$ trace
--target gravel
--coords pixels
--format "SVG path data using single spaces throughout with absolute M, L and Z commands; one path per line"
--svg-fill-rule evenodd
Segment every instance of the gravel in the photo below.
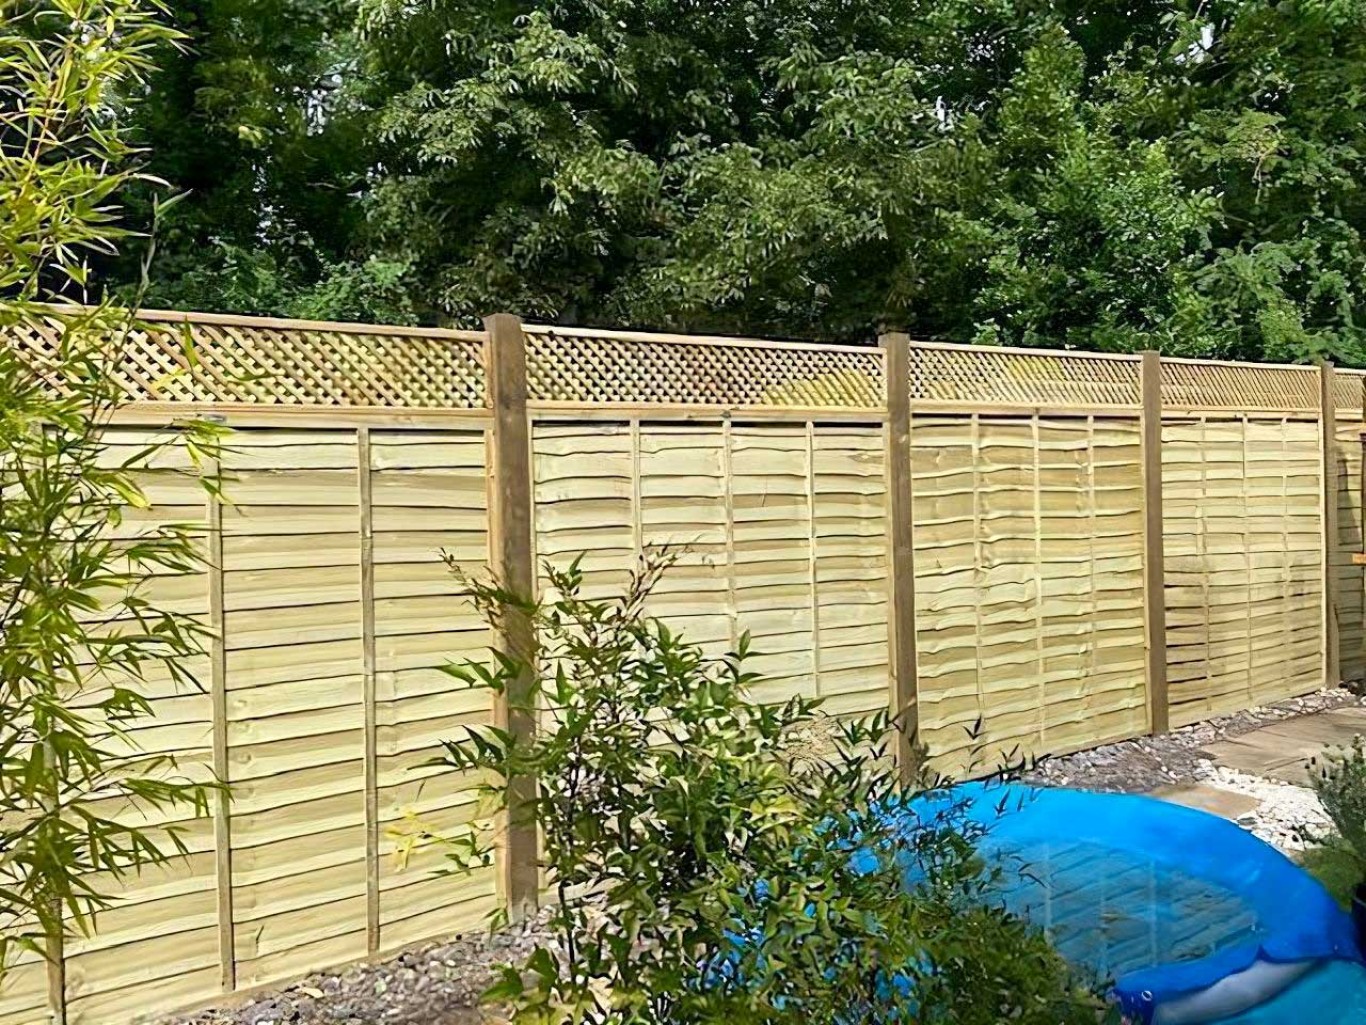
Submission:
M 412 948 L 383 963 L 356 965 L 343 970 L 316 974 L 286 988 L 268 992 L 242 1002 L 191 1015 L 166 1019 L 163 1025 L 471 1025 L 500 1022 L 498 1015 L 480 1007 L 480 994 L 494 980 L 496 967 L 507 962 L 520 963 L 538 943 L 547 942 L 543 921 L 535 920 L 491 936 L 486 933 L 469 934 L 449 941 Z
M 1243 734 L 1278 721 L 1352 705 L 1366 706 L 1366 699 L 1343 688 L 1333 688 L 1299 698 L 1210 720 L 1157 737 L 1139 738 L 1043 762 L 1026 778 L 1041 785 L 1067 786 L 1107 792 L 1146 792 L 1178 784 L 1201 784 L 1246 795 L 1259 801 L 1256 809 L 1236 819 L 1240 826 L 1291 855 L 1308 847 L 1301 834 L 1306 828 L 1313 834 L 1325 834 L 1332 826 L 1315 794 L 1307 788 L 1234 770 L 1214 763 L 1203 750 L 1204 745 Z
M 1261 839 L 1288 853 L 1300 851 L 1311 845 L 1302 840 L 1301 831 L 1307 827 L 1312 835 L 1323 835 L 1331 830 L 1332 825 L 1315 794 L 1306 788 L 1241 772 L 1230 768 L 1211 764 L 1202 771 L 1201 781 L 1213 786 L 1250 796 L 1259 801 L 1258 809 L 1238 818 L 1238 823 Z
M 1202 747 L 1213 742 L 1245 734 L 1268 724 L 1349 705 L 1366 706 L 1366 700 L 1343 688 L 1332 688 L 1298 698 L 1224 716 L 1173 731 L 1165 735 L 1128 740 L 1087 751 L 1042 761 L 1025 778 L 1040 785 L 1067 786 L 1103 792 L 1146 792 L 1175 783 L 1201 782 L 1211 762 Z

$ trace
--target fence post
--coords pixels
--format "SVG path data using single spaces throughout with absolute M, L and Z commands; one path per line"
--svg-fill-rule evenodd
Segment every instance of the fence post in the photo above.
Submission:
M 378 783 L 377 641 L 376 636 L 372 451 L 370 428 L 362 426 L 356 429 L 356 445 L 360 542 L 359 546 L 362 644 L 363 773 L 365 817 L 366 905 L 367 953 L 372 956 L 378 952 L 381 940 L 380 843 Z
M 212 765 L 216 780 L 225 785 L 213 797 L 217 934 L 219 953 L 220 987 L 225 994 L 236 990 L 235 918 L 232 879 L 232 843 L 229 751 L 229 713 L 227 683 L 227 656 L 225 628 L 223 509 L 219 490 L 223 484 L 222 452 L 216 452 L 213 460 L 205 466 L 204 472 L 217 480 L 217 486 L 207 495 L 207 556 L 206 560 L 210 637 L 209 645 L 212 728 Z
M 884 352 L 887 418 L 885 449 L 891 570 L 889 633 L 891 652 L 891 707 L 897 727 L 897 763 L 902 782 L 910 782 L 916 770 L 919 721 L 918 698 L 910 431 L 910 340 L 904 332 L 881 335 L 878 343 Z
M 1170 710 L 1167 672 L 1162 465 L 1162 378 L 1160 353 L 1146 350 L 1142 355 L 1140 379 L 1142 407 L 1141 416 L 1141 439 L 1144 528 L 1144 608 L 1146 671 L 1150 733 L 1157 734 L 1168 732 L 1170 725 Z
M 1337 560 L 1340 544 L 1338 528 L 1338 475 L 1336 419 L 1335 370 L 1332 362 L 1324 361 L 1319 366 L 1321 445 L 1323 560 L 1322 600 L 1323 666 L 1325 686 L 1336 687 L 1341 679 L 1338 623 L 1337 618 Z
M 522 597 L 534 595 L 535 575 L 532 541 L 532 514 L 533 496 L 527 392 L 526 342 L 520 319 L 506 313 L 485 318 L 488 394 L 493 416 L 492 449 L 489 462 L 494 484 L 490 519 L 492 567 L 501 586 Z M 500 880 L 510 920 L 519 921 L 535 910 L 538 899 L 539 877 L 537 828 L 528 809 L 536 794 L 536 780 L 530 776 L 509 780 L 506 831 L 501 853 Z M 496 700 L 495 723 L 519 740 L 530 738 L 537 727 L 530 661 L 524 671 Z M 529 661 L 533 647 L 533 626 L 527 614 L 511 609 L 497 625 L 497 646 L 506 653 Z

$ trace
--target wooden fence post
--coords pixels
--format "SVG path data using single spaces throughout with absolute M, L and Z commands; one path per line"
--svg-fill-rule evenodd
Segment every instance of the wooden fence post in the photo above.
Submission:
M 1338 526 L 1338 464 L 1337 457 L 1335 371 L 1332 363 L 1324 360 L 1319 367 L 1320 399 L 1321 450 L 1323 557 L 1322 602 L 1323 662 L 1324 682 L 1327 687 L 1336 687 L 1341 681 L 1339 641 L 1337 586 L 1337 561 L 1340 545 Z
M 499 313 L 485 319 L 488 392 L 494 423 L 490 469 L 492 474 L 491 543 L 493 570 L 501 586 L 518 595 L 530 598 L 534 594 L 535 574 L 532 539 L 533 493 L 527 389 L 526 340 L 519 317 Z M 500 879 L 510 920 L 519 921 L 535 910 L 538 901 L 539 875 L 537 828 L 528 809 L 536 794 L 536 779 L 520 776 L 509 782 L 507 818 Z M 533 736 L 537 724 L 530 662 L 524 673 L 497 699 L 495 723 L 520 740 Z M 534 645 L 533 626 L 528 616 L 514 610 L 499 623 L 497 642 L 503 652 L 529 660 Z
M 223 472 L 220 452 L 203 471 L 217 481 L 217 487 L 207 495 L 207 576 L 210 636 L 210 684 L 212 719 L 212 765 L 215 779 L 225 786 L 214 794 L 213 815 L 215 850 L 216 909 L 221 990 L 227 994 L 236 990 L 235 920 L 232 867 L 231 792 L 226 788 L 230 780 L 227 675 L 227 655 L 225 629 L 223 510 L 220 494 Z
M 887 391 L 886 464 L 891 573 L 889 631 L 891 650 L 891 688 L 890 703 L 897 727 L 897 763 L 902 782 L 910 783 L 916 771 L 919 720 L 918 697 L 910 430 L 910 338 L 904 333 L 888 333 L 878 339 L 884 354 Z
M 370 427 L 358 427 L 356 433 L 357 476 L 360 537 L 360 578 L 362 645 L 363 773 L 365 817 L 366 909 L 367 953 L 372 956 L 378 952 L 381 940 L 380 847 L 378 773 L 377 643 L 376 639 L 372 453 Z
M 1157 734 L 1167 732 L 1171 723 L 1167 671 L 1162 464 L 1162 379 L 1160 353 L 1146 350 L 1142 355 L 1140 380 L 1142 405 L 1141 420 L 1142 477 L 1144 522 L 1144 611 L 1147 689 L 1150 733 Z

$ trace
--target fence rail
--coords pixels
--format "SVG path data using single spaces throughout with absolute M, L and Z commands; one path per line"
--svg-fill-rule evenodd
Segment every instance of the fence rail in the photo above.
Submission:
M 748 631 L 754 639 L 761 701 L 807 693 L 841 714 L 893 708 L 950 770 L 1013 753 L 1060 753 L 1169 728 L 1365 674 L 1362 569 L 1361 435 L 1366 372 L 924 343 L 893 334 L 868 348 L 549 327 L 493 316 L 480 333 L 155 312 L 130 337 L 119 375 L 128 399 L 110 438 L 130 450 L 173 419 L 211 413 L 235 429 L 220 466 L 232 504 L 208 507 L 188 462 L 148 471 L 155 511 L 133 525 L 203 519 L 210 557 L 197 573 L 156 581 L 165 598 L 202 615 L 215 631 L 199 694 L 154 692 L 155 723 L 140 741 L 232 786 L 210 821 L 187 823 L 191 857 L 132 884 L 90 939 L 70 943 L 63 975 L 37 959 L 19 966 L 0 995 L 0 1024 L 30 1025 L 64 1013 L 71 1024 L 122 1025 L 475 926 L 498 904 L 522 912 L 536 900 L 535 834 L 500 832 L 497 864 L 460 881 L 440 875 L 440 851 L 406 844 L 414 820 L 448 831 L 498 829 L 474 802 L 467 781 L 425 765 L 439 743 L 473 722 L 535 728 L 510 705 L 461 688 L 439 667 L 517 641 L 525 624 L 503 623 L 495 634 L 458 603 L 441 549 L 473 572 L 488 565 L 516 587 L 535 588 L 541 563 L 582 554 L 587 588 L 607 594 L 652 544 L 686 546 L 651 608 L 717 653 Z M 42 359 L 61 339 L 53 319 L 17 328 L 9 342 Z

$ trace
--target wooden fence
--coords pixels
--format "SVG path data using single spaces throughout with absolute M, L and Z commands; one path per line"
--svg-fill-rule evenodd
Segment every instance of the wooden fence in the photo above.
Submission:
M 505 835 L 496 864 L 463 880 L 438 876 L 439 850 L 405 850 L 405 826 L 416 818 L 447 830 L 490 828 L 464 780 L 422 764 L 467 722 L 533 727 L 439 671 L 451 659 L 483 656 L 497 639 L 459 602 L 439 551 L 529 589 L 541 562 L 584 554 L 589 588 L 610 591 L 648 545 L 686 544 L 685 554 L 653 598 L 653 610 L 716 651 L 750 631 L 765 680 L 757 696 L 819 695 L 840 714 L 891 707 L 907 713 L 944 766 L 1014 751 L 1057 754 L 1173 727 L 1366 674 L 1361 567 L 1361 372 L 943 345 L 886 336 L 877 347 L 844 347 L 527 326 L 501 315 L 479 333 L 152 313 L 120 373 L 128 399 L 113 436 L 126 447 L 186 415 L 221 417 L 234 430 L 220 466 L 232 504 L 208 504 L 191 468 L 169 456 L 147 475 L 155 509 L 129 517 L 130 532 L 163 520 L 203 520 L 207 561 L 201 573 L 157 581 L 160 597 L 206 618 L 216 637 L 200 668 L 204 693 L 160 689 L 141 747 L 175 753 L 188 771 L 232 785 L 211 820 L 186 823 L 192 856 L 133 882 L 90 939 L 68 944 L 63 975 L 39 960 L 20 965 L 0 993 L 0 1023 L 68 1022 L 111 1025 L 148 1019 L 479 925 L 500 901 L 520 909 L 535 899 L 534 835 Z M 54 340 L 51 325 L 33 324 L 12 341 L 41 353 Z M 194 335 L 196 360 L 185 359 L 179 333 Z

